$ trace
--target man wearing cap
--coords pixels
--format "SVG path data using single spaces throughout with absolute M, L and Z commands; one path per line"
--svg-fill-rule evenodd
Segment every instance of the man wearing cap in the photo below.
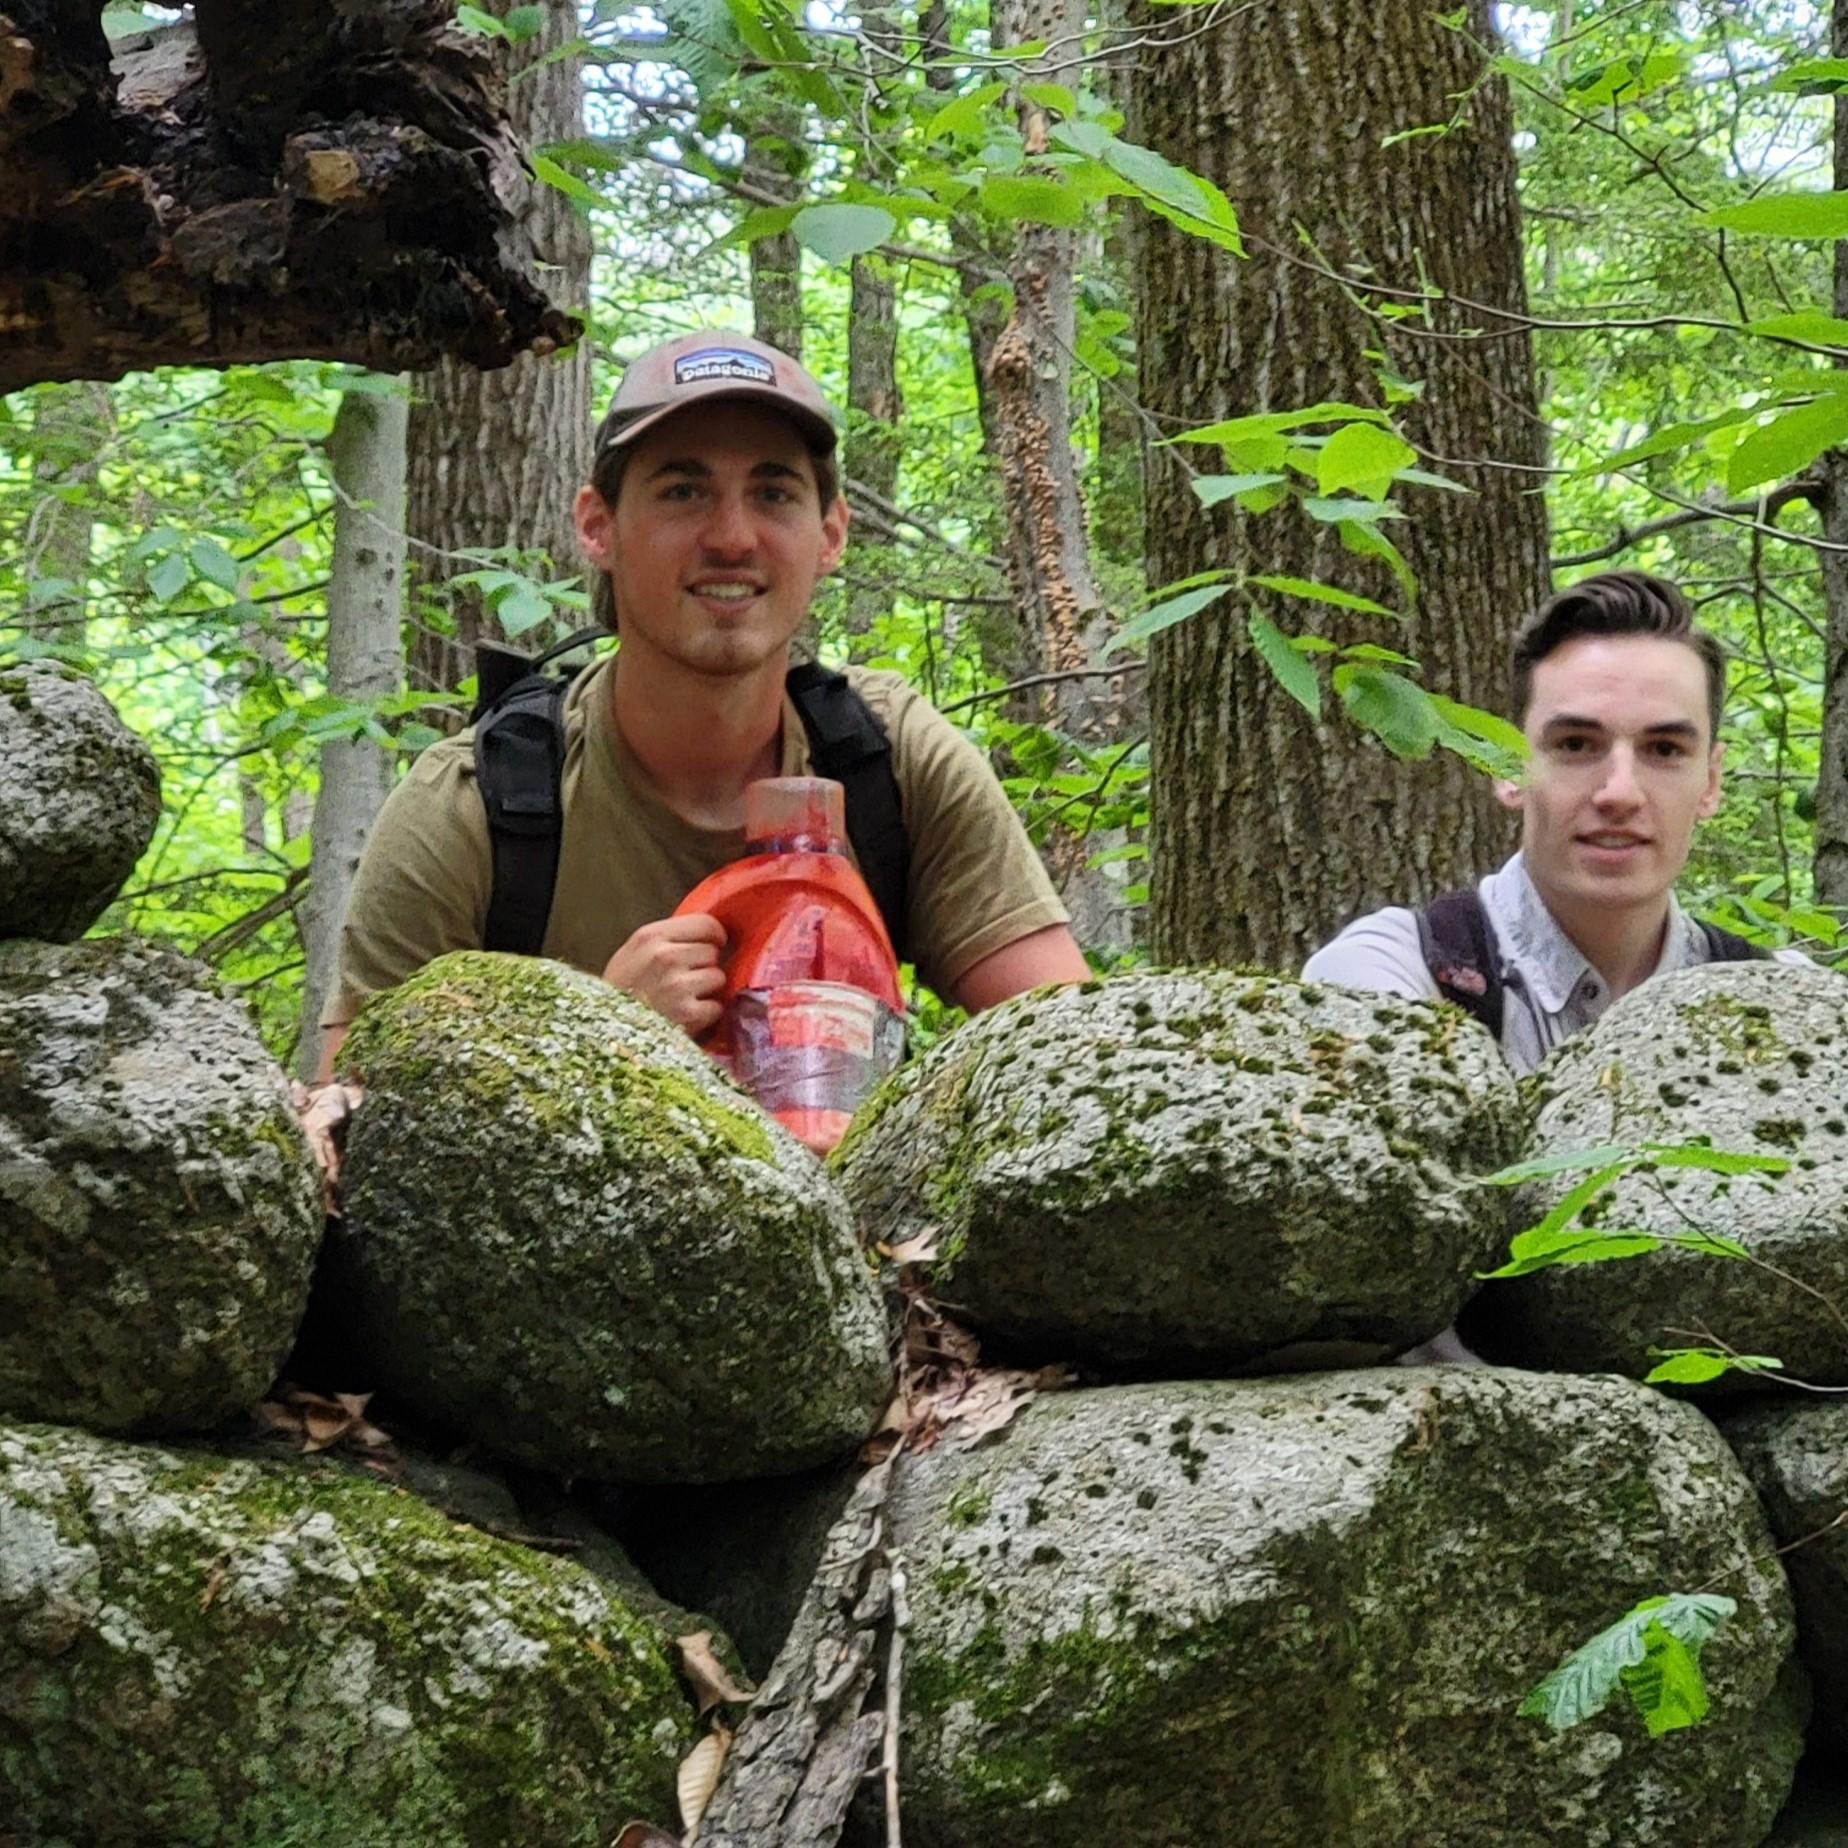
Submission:
M 564 702 L 563 838 L 542 953 L 603 976 L 695 1034 L 717 1020 L 724 932 L 713 918 L 670 915 L 695 883 L 743 853 L 743 790 L 757 778 L 806 774 L 809 743 L 785 687 L 791 640 L 845 543 L 849 515 L 835 467 L 835 425 L 818 385 L 795 360 L 746 336 L 700 332 L 663 343 L 631 362 L 597 435 L 592 474 L 574 504 L 580 545 L 599 575 L 598 611 L 621 638 L 619 654 L 578 677 Z M 1041 983 L 1084 980 L 1089 972 L 1038 858 L 983 757 L 896 674 L 848 668 L 847 680 L 885 730 L 910 849 L 905 923 L 912 957 L 932 988 L 974 1011 Z M 335 986 L 322 1019 L 324 1076 L 362 1002 L 446 951 L 482 946 L 492 882 L 491 845 L 468 732 L 427 749 L 382 809 L 363 854 L 341 931 Z

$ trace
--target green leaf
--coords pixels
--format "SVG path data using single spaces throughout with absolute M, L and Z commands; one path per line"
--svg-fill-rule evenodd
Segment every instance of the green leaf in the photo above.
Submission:
M 1704 222 L 1716 228 L 1760 235 L 1833 241 L 1848 235 L 1848 191 L 1779 194 L 1760 198 L 1706 212 Z
M 193 540 L 186 552 L 193 572 L 233 594 L 239 590 L 241 566 L 217 541 L 207 538 Z
M 1187 229 L 1184 221 L 1193 220 L 1222 234 L 1218 240 L 1242 255 L 1242 247 L 1237 243 L 1237 215 L 1224 193 L 1215 185 L 1196 174 L 1167 160 L 1155 150 L 1111 137 L 1101 156 L 1108 167 L 1137 189 L 1150 203 L 1168 208 Z
M 1321 714 L 1321 686 L 1315 668 L 1292 644 L 1279 628 L 1260 613 L 1252 612 L 1248 618 L 1248 632 L 1257 651 L 1283 689 L 1307 711 L 1311 718 L 1319 721 Z
M 540 182 L 553 188 L 579 204 L 589 208 L 603 207 L 606 203 L 602 195 L 585 180 L 543 155 L 535 154 L 530 157 L 533 173 Z
M 1069 229 L 1081 224 L 1085 211 L 1082 197 L 1070 187 L 1041 175 L 997 175 L 986 179 L 979 192 L 983 206 L 997 217 L 1012 222 L 1031 221 Z
M 1021 95 L 1043 108 L 1053 109 L 1065 116 L 1075 116 L 1078 112 L 1078 101 L 1073 91 L 1068 87 L 1054 83 L 1030 82 L 1021 84 Z
M 1750 1173 L 1780 1174 L 1789 1170 L 1791 1164 L 1788 1158 L 1717 1149 L 1694 1143 L 1669 1144 L 1652 1142 L 1641 1145 L 1653 1166 L 1686 1167 L 1732 1175 Z
M 1246 439 L 1297 428 L 1305 424 L 1321 422 L 1346 423 L 1356 421 L 1384 424 L 1389 420 L 1383 411 L 1339 401 L 1321 401 L 1296 410 L 1254 413 L 1190 429 L 1160 441 L 1164 444 L 1195 441 L 1225 446 Z
M 1367 423 L 1349 423 L 1334 433 L 1319 452 L 1316 465 L 1317 485 L 1325 496 L 1345 487 L 1356 488 L 1367 500 L 1382 501 L 1396 471 L 1417 461 L 1417 452 L 1394 433 Z
M 1344 549 L 1357 556 L 1380 558 L 1385 563 L 1399 586 L 1408 607 L 1416 602 L 1416 580 L 1409 564 L 1397 548 L 1378 528 L 1377 524 L 1358 521 L 1343 521 L 1336 529 Z
M 507 29 L 500 19 L 478 7 L 466 4 L 457 7 L 456 23 L 465 30 L 478 35 L 492 36 L 504 39 L 508 36 Z
M 166 554 L 148 568 L 147 583 L 157 602 L 164 605 L 170 602 L 191 580 L 191 568 L 185 556 L 176 550 Z
M 1230 583 L 1223 582 L 1194 588 L 1150 606 L 1127 620 L 1101 652 L 1100 658 L 1106 657 L 1120 649 L 1137 643 L 1192 616 L 1224 596 L 1232 587 Z
M 1402 510 L 1388 502 L 1312 496 L 1306 496 L 1301 505 L 1309 516 L 1325 523 L 1336 524 L 1348 520 L 1371 524 L 1384 520 L 1403 520 L 1406 516 Z
M 1657 1735 L 1697 1723 L 1707 1713 L 1707 1696 L 1698 1665 L 1699 1652 L 1719 1624 L 1736 1613 L 1736 1601 L 1718 1594 L 1704 1592 L 1646 1599 L 1570 1654 L 1529 1692 L 1520 1705 L 1519 1714 L 1542 1719 L 1555 1731 L 1565 1731 L 1602 1712 L 1620 1688 L 1631 1698 L 1650 1733 Z M 1627 1677 L 1625 1672 L 1645 1669 L 1648 1673 Z
M 1816 58 L 1796 60 L 1766 86 L 1770 91 L 1814 95 L 1834 94 L 1848 87 L 1848 58 Z
M 1432 699 L 1440 715 L 1447 723 L 1504 753 L 1518 765 L 1528 756 L 1528 744 L 1523 732 L 1500 715 L 1460 703 L 1434 692 Z
M 1588 71 L 1574 80 L 1569 89 L 1570 100 L 1584 107 L 1600 107 L 1619 102 L 1634 101 L 1674 80 L 1681 72 L 1683 58 L 1676 52 L 1659 52 L 1647 55 L 1637 65 L 1626 59 L 1618 59 L 1597 70 Z
M 1004 81 L 985 84 L 947 104 L 933 115 L 923 129 L 926 144 L 968 132 L 976 127 L 982 115 L 995 100 L 1004 94 L 1008 86 Z
M 1483 1178 L 1486 1185 L 1513 1186 L 1564 1172 L 1603 1167 L 1618 1161 L 1632 1162 L 1637 1152 L 1631 1144 L 1607 1144 L 1586 1150 L 1558 1152 L 1513 1164 Z
M 804 210 L 815 209 L 799 203 L 761 207 L 750 211 L 723 235 L 696 253 L 694 260 L 728 249 L 744 246 L 766 237 L 781 235 L 787 231 L 795 218 Z
M 1727 475 L 1729 490 L 1735 493 L 1796 474 L 1819 455 L 1848 438 L 1848 394 L 1828 393 L 1803 406 L 1785 412 L 1770 424 L 1751 432 L 1738 444 L 1729 458 Z
M 523 43 L 537 36 L 545 28 L 546 8 L 538 3 L 513 6 L 502 18 L 506 36 L 512 43 Z
M 1757 335 L 1828 346 L 1848 346 L 1848 321 L 1818 310 L 1807 310 L 1750 321 L 1744 331 Z
M 1512 1241 L 1510 1260 L 1494 1270 L 1476 1273 L 1482 1280 L 1515 1278 L 1558 1266 L 1617 1260 L 1648 1254 L 1659 1250 L 1664 1241 L 1648 1233 L 1565 1227 L 1543 1234 L 1536 1228 Z
M 1739 408 L 1716 414 L 1707 418 L 1673 424 L 1630 446 L 1574 471 L 1571 478 L 1617 470 L 1638 462 L 1686 448 L 1710 433 L 1748 420 L 1754 413 L 1751 409 Z
M 1645 1383 L 1702 1384 L 1721 1377 L 1730 1371 L 1737 1370 L 1748 1374 L 1782 1369 L 1782 1361 L 1769 1356 L 1739 1355 L 1713 1348 L 1666 1349 L 1650 1347 L 1649 1354 L 1663 1357 L 1644 1377 Z
M 1421 664 L 1415 659 L 1400 652 L 1372 643 L 1359 643 L 1340 648 L 1338 652 L 1344 660 L 1368 661 L 1405 668 L 1417 673 Z
M 509 637 L 517 636 L 548 620 L 553 615 L 553 606 L 536 584 L 522 579 L 509 592 L 494 603 L 494 613 L 502 628 Z
M 1329 585 L 1292 576 L 1269 574 L 1251 577 L 1251 584 L 1272 590 L 1280 594 L 1320 603 L 1346 610 L 1400 620 L 1398 613 L 1366 597 Z
M 1427 756 L 1437 736 L 1437 722 L 1428 691 L 1403 675 L 1382 668 L 1342 663 L 1332 676 L 1337 691 L 1355 722 L 1378 737 L 1390 752 L 1403 759 L 1414 760 Z
M 1212 475 L 1193 478 L 1190 483 L 1191 490 L 1204 507 L 1213 507 L 1232 497 L 1284 482 L 1287 477 L 1273 472 L 1257 472 L 1234 475 Z
M 896 228 L 896 217 L 882 207 L 854 204 L 832 203 L 808 206 L 796 214 L 788 227 L 799 243 L 829 263 L 842 264 L 887 242 Z

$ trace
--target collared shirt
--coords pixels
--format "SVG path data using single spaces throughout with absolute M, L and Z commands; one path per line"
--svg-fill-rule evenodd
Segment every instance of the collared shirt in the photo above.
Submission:
M 1506 984 L 1500 1045 L 1506 1061 L 1518 1074 L 1532 1069 L 1553 1047 L 1593 1024 L 1611 1004 L 1610 987 L 1549 912 L 1517 852 L 1503 867 L 1480 880 L 1477 889 L 1499 947 L 1504 973 L 1517 977 Z M 1355 920 L 1304 964 L 1303 977 L 1416 998 L 1439 999 L 1439 991 L 1424 961 L 1415 911 L 1390 906 Z M 1651 977 L 1710 961 L 1709 939 L 1671 894 L 1662 950 Z M 1807 962 L 1799 951 L 1776 951 L 1778 961 Z

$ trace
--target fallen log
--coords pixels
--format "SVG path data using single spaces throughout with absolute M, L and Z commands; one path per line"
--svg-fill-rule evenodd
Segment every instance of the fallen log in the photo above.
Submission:
M 163 364 L 229 365 L 293 357 L 335 358 L 390 372 L 426 367 L 448 354 L 485 369 L 574 340 L 581 326 L 540 291 L 522 222 L 533 181 L 505 118 L 499 85 L 483 43 L 454 29 L 444 0 L 292 0 L 259 8 L 245 0 L 199 0 L 192 19 L 107 46 L 94 8 L 64 0 L 0 1 L 0 391 L 39 381 L 102 378 Z

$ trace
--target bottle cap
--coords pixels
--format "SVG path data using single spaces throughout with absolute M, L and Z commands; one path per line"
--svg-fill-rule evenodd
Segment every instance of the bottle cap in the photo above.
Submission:
M 845 838 L 845 792 L 840 782 L 816 777 L 758 779 L 745 789 L 745 832 L 747 843 L 760 850 L 828 852 L 842 850 Z

